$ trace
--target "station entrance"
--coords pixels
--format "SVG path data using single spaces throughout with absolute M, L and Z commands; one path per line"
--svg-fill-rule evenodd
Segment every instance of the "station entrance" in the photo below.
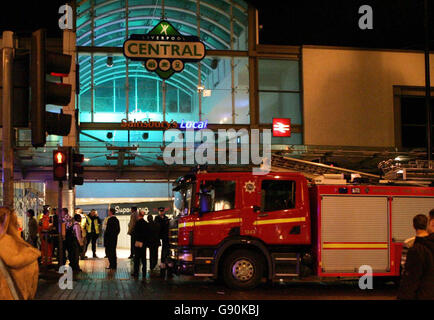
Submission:
M 151 216 L 157 216 L 159 207 L 164 207 L 166 215 L 170 218 L 172 217 L 173 201 L 171 182 L 138 183 L 128 182 L 85 182 L 82 186 L 76 187 L 75 209 L 81 209 L 84 214 L 88 214 L 92 209 L 96 210 L 102 223 L 108 215 L 108 209 L 114 208 L 119 221 L 121 230 L 118 239 L 118 249 L 130 251 L 130 237 L 128 234 L 128 225 L 130 220 L 131 208 L 136 207 L 140 210 L 144 210 L 146 220 Z M 100 237 L 98 243 L 102 245 L 102 237 Z

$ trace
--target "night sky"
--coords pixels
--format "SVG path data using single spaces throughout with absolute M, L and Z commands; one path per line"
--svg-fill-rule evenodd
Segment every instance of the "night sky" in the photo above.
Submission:
M 260 31 L 260 42 L 267 44 L 351 46 L 357 47 L 403 49 L 424 49 L 423 0 L 306 0 L 302 1 L 248 0 L 259 9 L 259 22 L 262 27 Z M 12 30 L 23 36 L 28 35 L 34 30 L 43 27 L 47 29 L 49 37 L 61 37 L 61 32 L 57 25 L 59 17 L 58 9 L 66 0 L 18 0 L 16 1 L 3 1 L 8 3 L 7 10 L 0 11 L 0 30 Z M 358 26 L 359 15 L 358 10 L 360 6 L 367 4 L 373 8 L 374 22 L 374 30 L 360 30 Z M 428 0 L 430 4 L 431 32 L 431 48 L 434 48 L 434 1 Z

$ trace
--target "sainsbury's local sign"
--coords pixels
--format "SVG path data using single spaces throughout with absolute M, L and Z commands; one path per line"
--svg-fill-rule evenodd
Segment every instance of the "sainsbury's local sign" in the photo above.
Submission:
M 167 79 L 176 72 L 181 72 L 184 68 L 184 64 L 190 62 L 198 62 L 204 58 L 206 54 L 205 46 L 197 36 L 186 36 L 179 33 L 167 20 L 162 20 L 147 34 L 134 34 L 128 39 L 124 43 L 123 49 L 125 57 L 131 60 L 139 61 L 143 61 L 147 70 L 151 72 L 155 72 L 163 79 Z

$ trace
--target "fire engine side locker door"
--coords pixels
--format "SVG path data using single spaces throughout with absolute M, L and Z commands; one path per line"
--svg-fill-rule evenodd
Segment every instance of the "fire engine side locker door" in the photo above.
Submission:
M 388 272 L 390 267 L 389 209 L 388 196 L 363 196 L 341 195 L 322 195 L 321 200 L 320 235 L 321 257 L 321 275 L 337 275 L 358 273 L 359 268 L 363 265 L 367 265 L 371 267 L 374 273 L 381 273 Z
M 427 214 L 430 210 L 434 208 L 434 197 L 416 196 L 394 196 L 392 203 L 392 228 L 393 226 L 392 237 L 393 241 L 399 242 L 403 242 L 410 237 L 414 236 L 414 230 L 411 222 L 413 218 L 416 214 L 421 213 Z

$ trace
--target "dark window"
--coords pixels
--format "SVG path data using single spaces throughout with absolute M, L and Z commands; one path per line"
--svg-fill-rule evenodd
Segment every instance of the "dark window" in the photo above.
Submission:
M 215 181 L 206 181 L 201 185 L 200 196 L 200 208 L 201 212 L 219 211 L 231 209 L 235 208 L 235 189 L 236 185 L 235 181 L 227 181 L 217 180 Z
M 192 111 L 192 97 L 180 90 L 179 93 L 180 98 L 179 99 L 179 112 L 182 113 L 191 113 Z
M 178 111 L 178 89 L 169 85 L 167 85 L 166 88 L 166 108 L 167 112 L 173 113 L 177 113 Z
M 402 147 L 407 148 L 426 148 L 427 144 L 426 119 L 425 97 L 401 97 L 401 125 Z M 431 99 L 431 118 L 434 119 L 434 99 Z
M 295 208 L 295 181 L 273 180 L 262 180 L 261 197 L 261 210 L 262 212 L 282 210 Z

